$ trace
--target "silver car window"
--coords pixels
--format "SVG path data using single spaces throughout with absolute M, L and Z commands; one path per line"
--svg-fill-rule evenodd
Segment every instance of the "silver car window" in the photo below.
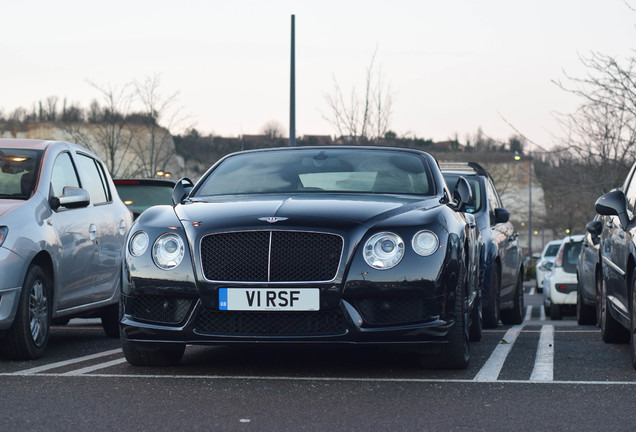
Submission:
M 67 186 L 76 187 L 80 186 L 76 171 L 70 156 L 68 153 L 62 153 L 57 158 L 54 164 L 51 180 L 51 187 L 53 196 L 60 197 L 63 192 L 63 188 Z
M 109 197 L 105 183 L 104 185 L 103 173 L 99 170 L 97 161 L 90 157 L 79 153 L 77 158 L 78 164 L 81 171 L 84 175 L 85 182 L 84 187 L 89 193 L 93 205 L 97 205 L 105 203 L 109 201 Z

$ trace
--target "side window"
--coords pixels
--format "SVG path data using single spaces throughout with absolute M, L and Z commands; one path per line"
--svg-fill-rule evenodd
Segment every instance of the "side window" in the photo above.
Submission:
M 627 208 L 633 212 L 634 211 L 634 207 L 636 204 L 636 181 L 634 177 L 632 177 L 631 181 L 626 186 L 625 193 L 627 204 Z
M 57 158 L 54 164 L 51 180 L 52 195 L 58 197 L 62 195 L 65 186 L 79 187 L 79 182 L 76 171 L 70 156 L 68 153 L 62 153 Z
M 501 206 L 498 196 L 494 188 L 494 186 L 489 179 L 486 183 L 486 188 L 487 196 L 489 204 L 489 210 L 490 222 L 491 226 L 495 224 L 495 219 L 494 208 L 500 208 Z
M 101 166 L 96 160 L 88 156 L 82 154 L 78 154 L 77 157 L 78 164 L 86 183 L 84 187 L 89 193 L 93 205 L 97 205 L 106 203 L 110 201 L 110 194 L 105 179 L 105 175 Z

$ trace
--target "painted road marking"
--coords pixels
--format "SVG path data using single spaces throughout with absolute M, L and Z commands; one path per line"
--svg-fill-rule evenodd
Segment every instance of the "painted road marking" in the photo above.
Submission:
M 111 355 L 121 353 L 121 349 L 117 349 L 111 350 L 99 353 L 76 358 L 44 365 L 11 373 L 8 375 L 30 375 L 57 368 L 90 360 Z
M 543 325 L 541 331 L 540 338 L 538 344 L 534 367 L 529 381 L 553 381 L 554 361 L 554 325 Z
M 489 382 L 496 381 L 505 361 L 524 325 L 520 326 L 514 326 L 508 330 L 489 358 L 481 369 L 474 378 L 474 381 L 483 382 Z

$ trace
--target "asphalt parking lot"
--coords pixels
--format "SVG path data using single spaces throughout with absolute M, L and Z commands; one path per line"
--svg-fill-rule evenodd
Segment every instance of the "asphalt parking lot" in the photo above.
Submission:
M 106 339 L 97 320 L 73 320 L 66 326 L 54 328 L 46 357 L 32 362 L 0 361 L 0 381 L 6 395 L 0 411 L 7 430 L 19 430 L 28 425 L 29 430 L 111 430 L 125 425 L 135 430 L 349 430 L 512 430 L 560 429 L 564 430 L 633 429 L 636 373 L 631 366 L 628 345 L 604 345 L 595 326 L 578 326 L 573 316 L 553 322 L 542 313 L 540 294 L 535 294 L 528 284 L 526 291 L 526 318 L 523 325 L 486 330 L 482 342 L 472 343 L 470 368 L 461 371 L 421 370 L 406 353 L 371 347 L 339 346 L 316 346 L 188 347 L 180 366 L 168 368 L 131 367 L 124 359 L 117 340 Z

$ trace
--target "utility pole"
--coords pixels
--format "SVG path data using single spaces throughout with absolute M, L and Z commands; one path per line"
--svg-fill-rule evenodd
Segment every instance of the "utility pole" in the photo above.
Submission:
M 290 116 L 289 139 L 289 146 L 296 146 L 295 127 L 295 15 L 291 14 L 291 59 L 290 82 Z

